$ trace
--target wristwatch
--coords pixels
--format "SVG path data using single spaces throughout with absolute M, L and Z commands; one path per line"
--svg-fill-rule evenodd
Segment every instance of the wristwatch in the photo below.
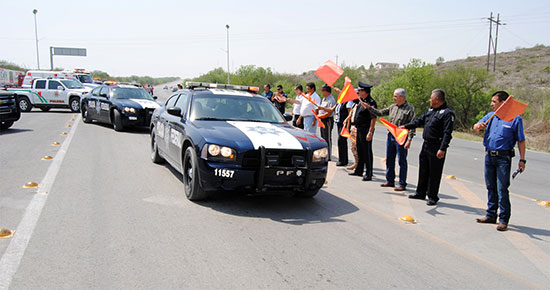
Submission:
M 526 160 L 524 159 L 520 159 L 519 161 L 524 163 L 525 164 L 526 164 Z

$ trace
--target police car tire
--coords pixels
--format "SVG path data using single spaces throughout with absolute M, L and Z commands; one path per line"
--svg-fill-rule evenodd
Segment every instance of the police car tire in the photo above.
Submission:
M 21 111 L 24 112 L 30 112 L 32 109 L 32 105 L 27 97 L 23 96 L 22 96 L 18 98 L 18 105 Z
M 40 109 L 44 112 L 46 112 L 50 111 L 51 107 L 41 107 Z
M 311 198 L 315 196 L 320 190 L 320 188 L 312 190 L 307 190 L 303 192 L 299 192 L 295 194 L 296 197 L 305 198 Z
M 165 160 L 161 157 L 158 151 L 158 145 L 156 141 L 156 135 L 155 130 L 154 126 L 151 132 L 151 151 L 152 149 L 151 158 L 153 163 L 159 164 L 164 163 Z
M 81 109 L 82 119 L 84 123 L 91 123 L 92 121 L 90 117 L 88 117 L 88 111 L 86 106 L 82 106 Z
M 202 190 L 200 186 L 198 168 L 198 159 L 192 145 L 186 148 L 184 156 L 183 163 L 183 176 L 184 188 L 186 196 L 189 200 L 194 201 L 205 199 L 207 196 L 206 192 Z
M 71 97 L 69 101 L 70 110 L 73 112 L 80 112 L 80 101 L 78 97 Z
M 0 130 L 7 130 L 9 128 L 13 125 L 14 121 L 10 121 L 6 122 L 1 122 L 0 125 Z
M 113 112 L 113 127 L 115 131 L 123 131 L 124 129 L 122 122 L 122 117 L 119 111 L 115 109 Z

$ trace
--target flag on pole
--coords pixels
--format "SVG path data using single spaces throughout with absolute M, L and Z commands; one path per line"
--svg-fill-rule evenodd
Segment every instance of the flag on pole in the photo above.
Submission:
M 501 119 L 507 122 L 510 122 L 514 120 L 514 118 L 524 113 L 527 106 L 527 104 L 521 102 L 514 99 L 513 96 L 509 96 L 505 102 L 498 108 L 494 115 L 498 116 Z
M 314 112 L 316 111 L 312 110 L 313 113 L 315 118 L 318 122 L 318 126 L 324 128 L 326 128 L 324 124 L 322 122 L 320 117 L 319 119 L 319 116 Z
M 339 104 L 354 100 L 359 98 L 359 97 L 351 83 L 351 79 L 350 78 L 346 76 L 345 78 L 345 82 L 344 87 L 341 91 L 338 97 L 337 102 Z
M 346 127 L 343 127 L 342 131 L 340 133 L 341 136 L 351 139 L 354 143 L 355 141 L 355 140 Z
M 317 107 L 319 107 L 319 106 L 310 96 L 310 95 L 302 93 L 302 96 L 308 100 L 310 102 Z
M 408 129 L 402 129 L 398 128 L 395 124 L 391 123 L 383 118 L 380 118 L 380 121 L 386 126 L 388 130 L 394 137 L 399 145 L 403 145 L 405 142 L 407 138 L 409 131 Z
M 334 84 L 338 79 L 344 72 L 344 70 L 331 60 L 328 60 L 318 68 L 315 72 L 316 75 L 328 85 L 332 87 Z

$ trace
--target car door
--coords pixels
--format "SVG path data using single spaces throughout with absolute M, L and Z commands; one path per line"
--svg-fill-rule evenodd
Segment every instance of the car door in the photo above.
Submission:
M 185 92 L 181 92 L 174 106 L 181 109 L 182 113 L 180 116 L 175 116 L 167 113 L 166 117 L 168 124 L 170 134 L 168 147 L 169 149 L 169 153 L 173 158 L 176 163 L 181 167 L 182 157 L 182 152 L 181 152 L 183 141 L 185 134 L 185 130 L 184 125 L 186 121 L 186 115 L 189 104 L 190 95 Z
M 97 87 L 92 90 L 88 96 L 87 102 L 86 107 L 87 105 L 87 113 L 89 118 L 93 119 L 98 120 L 99 116 L 100 103 L 99 102 L 99 92 L 101 88 L 102 87 Z
M 98 97 L 99 107 L 98 113 L 99 112 L 98 120 L 108 123 L 111 121 L 110 118 L 110 103 L 111 105 L 110 96 L 110 89 L 108 86 L 104 86 L 100 89 Z
M 45 80 L 36 80 L 34 83 L 34 94 L 31 94 L 31 103 L 36 104 L 40 104 L 45 102 L 45 97 L 44 99 L 43 95 L 46 90 L 46 85 L 47 81 Z
M 48 80 L 47 88 L 48 89 L 43 92 L 43 95 L 48 102 L 48 103 L 55 104 L 68 104 L 68 101 L 66 101 L 66 93 L 64 89 L 57 89 L 60 87 L 64 88 L 64 86 L 57 80 Z
M 170 139 L 170 128 L 168 122 L 167 116 L 169 115 L 166 110 L 167 108 L 175 106 L 175 104 L 180 94 L 175 94 L 167 100 L 164 106 L 164 109 L 160 115 L 155 125 L 157 132 L 156 136 L 157 144 L 158 148 L 164 153 L 165 157 L 171 161 L 173 157 L 170 153 L 169 149 Z

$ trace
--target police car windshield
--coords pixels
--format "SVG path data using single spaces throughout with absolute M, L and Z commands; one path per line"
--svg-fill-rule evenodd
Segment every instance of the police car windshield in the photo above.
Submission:
M 84 88 L 80 82 L 73 80 L 61 80 L 62 83 L 69 89 L 82 89 Z
M 77 75 L 78 80 L 82 83 L 93 83 L 93 80 L 91 76 L 89 75 Z
M 140 88 L 124 88 L 114 87 L 116 88 L 112 88 L 112 98 L 117 99 L 141 99 L 154 100 L 151 95 L 147 93 L 144 89 Z
M 284 123 L 284 119 L 271 103 L 264 99 L 239 96 L 216 95 L 210 96 L 196 96 L 193 100 L 191 111 L 191 120 L 219 120 L 264 122 L 275 123 Z

